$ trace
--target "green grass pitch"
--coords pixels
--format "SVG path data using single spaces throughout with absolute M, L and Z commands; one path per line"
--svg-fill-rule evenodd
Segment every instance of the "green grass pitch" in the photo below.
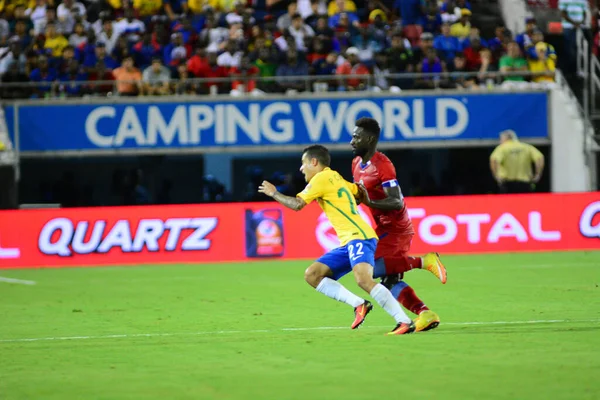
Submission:
M 361 399 L 600 399 L 600 252 L 462 256 L 443 257 L 448 269 L 448 283 L 442 286 L 428 271 L 411 271 L 405 279 L 443 320 L 438 330 L 397 337 L 383 335 L 395 325 L 383 310 L 376 308 L 358 332 L 348 328 L 353 318 L 352 308 L 322 296 L 303 281 L 303 272 L 309 262 L 266 261 L 242 264 L 188 265 L 22 270 L 0 270 L 1 277 L 36 281 L 35 286 L 0 282 L 0 399 Z M 357 293 L 361 293 L 349 276 L 341 281 Z

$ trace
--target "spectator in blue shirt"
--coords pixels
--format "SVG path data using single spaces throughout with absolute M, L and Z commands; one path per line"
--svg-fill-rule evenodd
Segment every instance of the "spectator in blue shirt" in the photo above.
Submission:
M 487 41 L 480 36 L 480 30 L 476 27 L 472 26 L 470 29 L 470 33 L 468 37 L 464 38 L 461 42 L 461 48 L 463 51 L 468 48 L 471 47 L 473 41 L 478 40 L 482 48 L 483 47 L 487 49 L 488 45 Z
M 544 42 L 544 36 L 542 31 L 536 28 L 531 36 L 531 41 L 532 41 L 530 46 L 526 47 L 525 54 L 527 58 L 533 60 L 537 60 L 538 58 L 536 47 L 537 43 L 543 42 L 546 44 L 546 57 L 555 61 L 557 57 L 556 52 L 553 46 L 548 43 Z
M 189 43 L 194 37 L 196 33 L 193 26 L 191 21 L 188 17 L 184 17 L 179 21 L 174 22 L 171 27 L 172 32 L 177 32 L 181 34 L 184 43 Z
M 147 32 L 143 35 L 143 39 L 132 47 L 132 52 L 134 56 L 136 63 L 142 70 L 149 66 L 152 62 L 155 57 L 160 57 L 161 53 L 161 47 L 157 43 L 152 41 L 152 37 L 151 33 Z
M 87 40 L 83 43 L 76 47 L 75 48 L 75 57 L 80 63 L 84 63 L 85 59 L 91 55 L 93 56 L 95 54 L 95 50 L 96 36 L 94 30 L 90 29 L 87 34 Z
M 60 76 L 60 91 L 70 97 L 76 97 L 83 94 L 84 89 L 80 82 L 88 81 L 88 74 L 80 66 L 77 60 L 72 59 L 69 64 L 66 72 Z
M 305 60 L 299 58 L 299 53 L 295 50 L 288 50 L 287 55 L 287 60 L 278 67 L 276 73 L 277 77 L 282 77 L 301 76 L 308 75 L 308 65 Z M 283 80 L 278 82 L 280 87 L 285 91 L 290 90 L 304 91 L 306 88 L 306 83 L 302 80 Z
M 416 25 L 422 23 L 422 20 L 425 15 L 425 4 L 424 0 L 395 0 L 393 8 L 397 13 L 399 11 L 403 26 L 410 25 Z
M 58 77 L 57 69 L 49 67 L 48 57 L 44 55 L 39 55 L 37 62 L 37 68 L 32 71 L 30 75 L 31 82 L 46 83 L 35 88 L 37 93 L 48 93 L 51 89 L 52 85 L 48 84 L 56 81 Z
M 329 26 L 334 29 L 342 25 L 344 20 L 347 19 L 349 23 L 354 26 L 357 26 L 359 22 L 359 17 L 355 13 L 349 12 L 341 12 L 334 15 L 329 18 Z
M 472 11 L 472 8 L 470 2 L 467 0 L 457 0 L 457 7 L 460 9 L 465 9 L 465 8 L 471 11 Z
M 519 45 L 522 51 L 525 51 L 525 49 L 532 45 L 532 39 L 531 37 L 537 28 L 537 23 L 535 18 L 531 17 L 526 18 L 526 31 L 516 36 L 515 40 Z
M 73 46 L 69 45 L 63 49 L 62 56 L 50 61 L 51 66 L 55 67 L 58 71 L 59 75 L 64 73 L 68 70 L 71 60 L 75 60 L 75 50 Z
M 111 57 L 107 55 L 106 51 L 106 47 L 104 43 L 101 42 L 96 44 L 94 53 L 90 53 L 85 57 L 83 65 L 85 67 L 89 70 L 94 68 L 99 61 L 103 61 L 107 69 L 111 70 L 116 69 L 119 65 L 117 61 Z
M 182 36 L 178 33 L 173 33 L 171 36 L 171 42 L 164 47 L 163 52 L 164 65 L 171 66 L 173 65 L 174 60 L 187 58 L 187 49 L 184 45 Z
M 442 18 L 439 12 L 437 4 L 434 2 L 429 4 L 428 11 L 427 15 L 424 16 L 423 21 L 423 32 L 429 32 L 435 34 L 439 33 L 442 23 Z
M 449 64 L 453 62 L 455 55 L 462 50 L 462 48 L 458 38 L 450 35 L 450 23 L 444 23 L 441 27 L 441 35 L 438 35 L 434 40 L 433 45 L 442 60 Z
M 329 53 L 325 59 L 318 59 L 312 64 L 311 68 L 314 75 L 335 75 L 336 70 L 337 66 L 336 62 L 338 57 L 337 53 Z
M 512 40 L 512 36 L 511 32 L 502 25 L 496 27 L 495 33 L 495 37 L 488 41 L 488 48 L 492 51 L 495 58 L 498 59 L 507 51 L 507 46 Z
M 164 8 L 165 12 L 167 15 L 171 20 L 175 20 L 177 17 L 183 13 L 183 8 L 182 3 L 187 2 L 186 0 L 164 0 Z

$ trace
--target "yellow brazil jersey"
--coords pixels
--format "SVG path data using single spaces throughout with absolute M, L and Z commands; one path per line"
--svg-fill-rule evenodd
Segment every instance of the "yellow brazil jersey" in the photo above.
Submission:
M 52 38 L 47 38 L 45 41 L 44 48 L 52 50 L 52 57 L 60 57 L 65 47 L 67 47 L 69 44 L 68 40 L 61 35 L 59 35 Z
M 500 178 L 509 181 L 513 181 L 530 182 L 533 176 L 532 171 L 532 164 L 543 158 L 542 153 L 532 145 L 515 140 L 510 140 L 497 146 L 489 158 L 497 161 L 499 165 L 498 173 Z
M 162 6 L 163 2 L 162 0 L 134 0 L 133 5 L 134 9 L 138 10 L 141 16 L 148 16 L 156 14 L 159 12 Z
M 547 71 L 554 72 L 556 68 L 555 67 L 555 61 L 551 58 L 549 58 L 544 61 L 538 60 L 529 60 L 528 64 L 530 72 L 535 73 L 539 73 Z M 532 81 L 537 82 L 554 82 L 554 77 L 550 76 L 540 75 L 532 78 Z
M 327 11 L 329 16 L 332 16 L 339 13 L 340 11 L 338 6 L 337 5 L 336 1 L 331 1 L 328 6 Z M 345 8 L 344 12 L 354 12 L 354 14 L 357 10 L 356 4 L 351 0 L 345 0 Z
M 336 232 L 342 246 L 353 240 L 365 240 L 377 238 L 375 231 L 371 228 L 369 224 L 362 219 L 358 212 L 358 208 L 354 196 L 358 190 L 356 184 L 348 182 L 337 172 L 327 168 L 314 176 L 304 190 L 296 196 L 308 203 L 317 200 Z
M 450 34 L 455 37 L 462 38 L 469 36 L 471 29 L 471 25 L 469 21 L 465 26 L 461 23 L 458 22 L 451 25 Z
M 216 0 L 187 0 L 187 4 L 192 13 L 197 14 L 204 12 L 204 7 L 209 6 L 213 8 L 213 9 L 217 9 L 220 3 Z
M 107 0 L 108 4 L 114 9 L 121 9 L 122 7 L 122 0 Z
M 13 13 L 15 7 L 19 6 L 23 6 L 26 8 L 31 8 L 32 4 L 35 6 L 35 0 L 31 1 L 32 0 L 0 0 L 0 12 L 5 11 L 6 11 L 9 16 Z

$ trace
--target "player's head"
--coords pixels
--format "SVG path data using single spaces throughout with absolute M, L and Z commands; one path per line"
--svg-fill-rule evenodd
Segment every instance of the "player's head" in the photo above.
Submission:
M 325 168 L 330 166 L 331 158 L 330 154 L 327 148 L 321 145 L 312 145 L 304 149 L 302 157 L 302 164 L 299 170 L 304 174 L 306 182 L 309 182 L 313 176 Z
M 379 138 L 380 132 L 380 128 L 379 124 L 374 118 L 364 117 L 357 120 L 352 135 L 351 145 L 353 148 L 354 155 L 362 157 L 376 148 Z

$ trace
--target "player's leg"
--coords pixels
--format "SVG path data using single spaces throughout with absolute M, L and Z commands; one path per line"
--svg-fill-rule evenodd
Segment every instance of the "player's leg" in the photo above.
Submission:
M 434 311 L 430 310 L 407 283 L 403 281 L 399 281 L 390 289 L 391 293 L 398 301 L 404 307 L 418 316 L 415 320 L 416 332 L 425 331 L 436 328 L 440 322 L 440 318 Z
M 402 274 L 411 270 L 421 268 L 423 264 L 421 257 L 407 257 L 412 239 L 412 235 L 400 235 L 385 233 L 380 238 L 375 256 L 376 260 L 374 267 L 373 277 L 378 278 L 395 275 Z
M 417 315 L 415 321 L 416 331 L 423 331 L 435 328 L 439 323 L 439 316 L 428 308 L 425 304 L 417 295 L 412 287 L 402 280 L 402 274 L 389 275 L 382 279 L 382 284 L 387 287 L 402 306 Z M 406 258 L 409 251 L 412 237 L 401 236 L 395 240 L 384 238 L 383 242 L 384 246 L 378 246 L 376 256 L 380 258 L 375 261 L 377 267 L 384 269 L 380 265 L 401 258 Z
M 409 253 L 413 235 L 401 235 L 387 234 L 382 236 L 378 245 L 375 257 L 376 259 L 373 276 L 382 278 L 390 276 L 400 275 L 413 269 L 424 269 L 430 272 L 445 284 L 447 279 L 446 270 L 437 253 L 429 253 L 422 257 L 414 257 L 408 256 Z
M 325 254 L 305 270 L 305 280 L 319 292 L 333 299 L 347 304 L 351 306 L 355 309 L 364 304 L 365 300 L 351 292 L 342 285 L 337 280 L 350 271 L 350 266 L 348 261 L 347 254 L 344 248 L 337 248 Z
M 390 334 L 402 334 L 414 332 L 415 325 L 402 309 L 389 290 L 379 283 L 376 283 L 373 279 L 373 272 L 374 256 L 377 243 L 375 239 L 370 240 L 356 240 L 351 242 L 347 245 L 350 261 L 357 284 L 364 290 L 389 314 L 393 317 L 397 324 Z

